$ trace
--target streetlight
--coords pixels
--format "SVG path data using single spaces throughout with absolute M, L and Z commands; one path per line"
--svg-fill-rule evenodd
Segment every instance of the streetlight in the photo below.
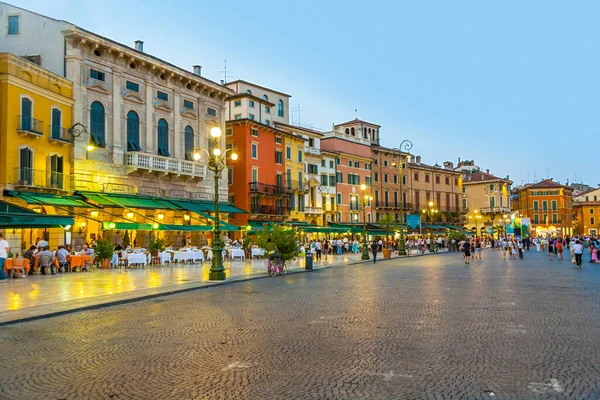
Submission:
M 74 138 L 80 137 L 83 133 L 87 134 L 91 136 L 91 135 L 84 125 L 80 123 L 76 123 L 66 131 Z M 88 151 L 92 151 L 96 148 L 95 147 L 90 141 L 86 147 L 87 152 Z
M 431 201 L 429 201 L 428 206 L 428 208 L 422 210 L 422 213 L 428 216 L 428 218 L 430 225 L 430 250 L 429 248 L 430 253 L 434 253 L 434 246 L 432 234 L 432 228 L 433 216 L 439 212 L 438 210 L 434 208 L 434 203 Z
M 227 167 L 226 160 L 227 152 L 231 152 L 231 159 L 234 161 L 238 159 L 238 155 L 235 148 L 227 149 L 222 152 L 219 146 L 219 139 L 221 136 L 221 129 L 217 127 L 213 127 L 210 132 L 213 142 L 213 147 L 212 154 L 207 150 L 203 148 L 194 149 L 193 159 L 198 162 L 201 158 L 200 151 L 204 151 L 207 155 L 207 168 L 214 173 L 214 186 L 215 190 L 214 205 L 215 214 L 212 247 L 213 258 L 209 275 L 209 280 L 225 280 L 226 276 L 222 258 L 223 244 L 221 237 L 219 206 L 219 176 L 221 171 Z
M 368 202 L 372 201 L 373 197 L 365 193 L 367 187 L 364 183 L 360 187 L 362 194 L 363 218 L 363 233 L 364 241 L 362 253 L 361 260 L 370 260 L 368 249 L 367 231 L 366 218 L 366 209 Z M 361 198 L 356 194 L 351 195 L 358 200 Z M 355 214 L 355 218 L 359 217 Z
M 403 162 L 402 151 L 404 150 L 408 152 L 412 149 L 413 145 L 410 140 L 406 139 L 401 142 L 397 150 L 400 152 L 400 161 L 398 162 L 399 174 L 399 178 L 400 200 L 401 204 L 400 221 L 401 225 L 400 234 L 400 240 L 399 247 L 398 251 L 399 255 L 406 255 L 405 243 L 404 232 L 404 207 L 405 207 L 403 191 Z M 391 165 L 395 166 L 395 162 Z

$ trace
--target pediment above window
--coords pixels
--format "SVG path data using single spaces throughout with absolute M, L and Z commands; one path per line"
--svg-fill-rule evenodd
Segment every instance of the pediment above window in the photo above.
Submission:
M 87 85 L 87 89 L 90 90 L 103 94 L 111 94 L 111 92 L 108 87 L 107 85 L 102 82 L 98 81 L 95 82 Z
M 197 119 L 198 116 L 197 115 L 193 110 L 185 109 L 181 112 L 181 116 L 193 119 Z
M 144 104 L 144 100 L 143 98 L 139 93 L 131 91 L 127 91 L 123 96 L 124 99 L 138 104 Z
M 166 112 L 172 112 L 173 110 L 172 106 L 167 102 L 159 101 L 160 102 L 155 102 L 154 107 L 158 110 Z

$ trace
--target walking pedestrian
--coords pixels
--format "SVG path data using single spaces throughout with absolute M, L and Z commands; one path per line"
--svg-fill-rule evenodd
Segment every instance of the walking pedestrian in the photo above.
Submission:
M 373 256 L 373 263 L 376 263 L 376 259 L 378 250 L 379 249 L 379 245 L 376 241 L 372 241 L 371 246 L 371 248 Z
M 573 251 L 575 258 L 577 267 L 581 268 L 582 266 L 583 246 L 578 239 L 577 241 L 576 239 L 574 247 L 573 245 Z
M 0 233 L 0 281 L 3 281 L 7 279 L 7 275 L 5 272 L 4 265 L 5 261 L 8 257 L 8 254 L 10 251 L 9 243 L 5 240 L 3 239 L 3 235 L 4 234 Z
M 471 243 L 470 245 L 469 241 L 465 241 L 463 245 L 463 253 L 465 261 L 465 264 L 470 264 L 471 254 Z
M 553 242 L 552 240 L 549 240 L 548 245 L 548 254 L 549 260 L 552 260 L 553 258 L 554 251 Z
M 557 245 L 556 246 L 558 260 L 563 260 L 563 254 L 562 256 L 563 250 L 563 245 L 561 241 L 558 241 Z
M 315 243 L 316 260 L 319 261 L 321 260 L 322 246 L 320 241 L 318 239 Z

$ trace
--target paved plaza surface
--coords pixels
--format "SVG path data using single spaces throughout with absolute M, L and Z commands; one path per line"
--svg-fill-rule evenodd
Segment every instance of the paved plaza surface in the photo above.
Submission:
M 121 302 L 142 297 L 150 297 L 172 292 L 188 290 L 219 284 L 221 282 L 209 281 L 210 261 L 199 263 L 174 263 L 161 266 L 155 265 L 143 268 L 95 269 L 88 273 L 72 273 L 52 275 L 35 275 L 24 278 L 10 279 L 0 282 L 0 324 L 52 314 L 61 313 L 88 307 L 94 307 L 107 303 Z M 248 259 L 244 261 L 237 259 L 224 261 L 228 281 L 246 280 L 266 276 L 266 259 Z M 342 263 L 356 262 L 361 255 L 345 254 L 341 256 L 323 258 L 318 262 L 314 261 L 314 268 L 320 268 Z M 289 273 L 304 271 L 304 257 L 288 262 Z
M 503 260 L 500 252 L 484 251 L 484 260 L 465 265 L 458 253 L 390 260 L 381 263 L 338 266 L 310 273 L 235 283 L 129 304 L 0 327 L 0 399 L 422 399 L 600 399 L 600 265 L 585 264 L 580 271 L 568 261 L 548 261 L 545 255 L 530 250 L 523 260 Z

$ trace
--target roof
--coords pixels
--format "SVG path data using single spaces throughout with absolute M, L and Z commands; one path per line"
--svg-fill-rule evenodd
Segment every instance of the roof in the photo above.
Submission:
M 320 136 L 324 136 L 324 133 L 316 130 L 314 129 L 293 125 L 288 124 L 275 121 L 274 122 L 275 126 L 280 126 L 288 128 L 296 129 L 297 130 L 302 131 Z
M 192 72 L 170 63 L 148 53 L 136 50 L 136 49 L 116 41 L 93 32 L 87 30 L 78 26 L 74 26 L 74 28 L 66 30 L 62 32 L 65 37 L 69 35 L 75 35 L 83 33 L 94 36 L 98 38 L 119 46 L 123 47 L 129 51 L 137 53 L 138 57 L 143 58 L 145 57 L 158 62 L 162 63 L 171 68 L 177 70 L 181 73 L 186 75 L 186 77 L 206 82 L 221 90 L 226 93 L 232 93 L 231 89 L 201 76 L 197 75 Z
M 249 85 L 265 90 L 282 95 L 288 97 L 292 97 L 291 95 L 278 91 L 262 86 L 246 81 L 242 80 L 241 80 L 234 80 L 236 81 L 229 82 L 224 85 L 228 87 L 231 85 L 239 83 L 243 83 Z
M 527 185 L 525 187 L 526 189 L 537 188 L 564 188 L 570 190 L 574 190 L 571 188 L 553 181 L 551 177 L 550 179 L 546 179 L 536 183 Z
M 334 125 L 337 126 L 351 125 L 359 123 L 370 125 L 372 126 L 381 127 L 381 126 L 376 124 L 364 121 L 357 118 L 356 118 L 353 120 L 342 123 Z
M 486 172 L 478 171 L 479 172 L 470 173 L 463 175 L 463 184 L 468 183 L 477 183 L 483 181 L 504 181 L 512 183 L 510 180 L 493 175 Z
M 248 124 L 252 126 L 257 126 L 258 128 L 272 131 L 275 134 L 279 134 L 296 139 L 304 141 L 309 140 L 299 135 L 288 132 L 277 128 L 273 125 L 268 125 L 260 123 L 256 120 L 252 120 L 247 118 L 237 119 L 227 120 L 225 124 L 242 124 L 240 123 Z
M 271 107 L 275 107 L 275 104 L 268 101 L 260 98 L 251 94 L 245 93 L 238 93 L 240 94 L 235 94 L 227 97 L 224 101 L 229 101 L 241 98 L 249 98 L 260 103 L 265 104 Z
M 417 168 L 419 168 L 441 172 L 447 173 L 455 175 L 462 175 L 462 172 L 458 171 L 456 171 L 453 169 L 448 169 L 441 166 L 433 166 L 425 164 L 421 162 L 419 163 L 413 162 L 409 162 L 407 167 L 419 169 Z

